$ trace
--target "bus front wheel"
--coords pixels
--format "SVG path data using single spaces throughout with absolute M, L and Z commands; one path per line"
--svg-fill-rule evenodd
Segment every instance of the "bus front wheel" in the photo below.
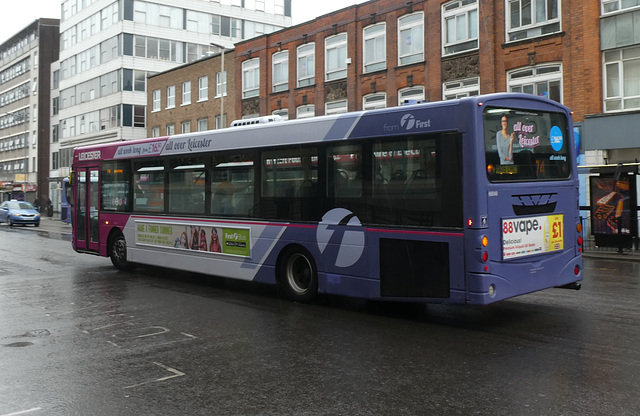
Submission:
M 310 253 L 302 247 L 292 246 L 284 251 L 279 265 L 279 282 L 282 289 L 287 297 L 294 301 L 306 303 L 314 299 L 317 294 L 318 286 L 318 281 L 316 265 Z
M 119 270 L 125 271 L 129 271 L 134 269 L 134 264 L 128 261 L 127 260 L 127 251 L 126 240 L 122 234 L 118 233 L 111 238 L 110 250 L 109 255 L 113 265 Z

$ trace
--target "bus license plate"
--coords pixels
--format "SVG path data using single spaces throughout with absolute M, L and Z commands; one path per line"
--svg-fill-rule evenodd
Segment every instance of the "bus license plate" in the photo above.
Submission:
M 506 260 L 529 256 L 549 252 L 564 250 L 564 222 L 562 214 L 555 215 L 505 219 L 502 220 L 503 259 Z

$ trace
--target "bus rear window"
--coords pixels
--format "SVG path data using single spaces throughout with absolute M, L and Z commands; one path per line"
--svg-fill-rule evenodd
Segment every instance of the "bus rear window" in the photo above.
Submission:
M 488 108 L 484 110 L 483 118 L 487 176 L 491 182 L 514 181 L 538 181 L 568 179 L 571 174 L 571 142 L 568 130 L 566 117 L 562 113 L 525 111 L 503 108 Z

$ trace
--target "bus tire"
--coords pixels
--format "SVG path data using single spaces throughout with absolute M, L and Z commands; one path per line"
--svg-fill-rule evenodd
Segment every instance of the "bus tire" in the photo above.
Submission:
M 310 253 L 302 247 L 298 246 L 291 246 L 284 250 L 280 258 L 278 270 L 279 283 L 283 291 L 288 298 L 294 301 L 305 303 L 309 302 L 316 297 L 318 289 L 318 278 L 316 265 L 314 260 Z
M 127 250 L 126 241 L 123 235 L 119 232 L 116 232 L 109 240 L 109 256 L 113 265 L 119 270 L 124 271 L 129 271 L 134 269 L 135 267 L 134 263 L 127 261 Z

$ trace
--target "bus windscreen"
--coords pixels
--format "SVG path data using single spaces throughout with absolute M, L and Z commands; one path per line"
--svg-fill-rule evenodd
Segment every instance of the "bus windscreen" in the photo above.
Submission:
M 569 179 L 571 175 L 570 151 L 571 145 L 566 118 L 563 113 L 523 111 L 514 109 L 489 107 L 483 112 L 483 121 L 487 176 L 491 182 L 520 181 L 540 181 Z

